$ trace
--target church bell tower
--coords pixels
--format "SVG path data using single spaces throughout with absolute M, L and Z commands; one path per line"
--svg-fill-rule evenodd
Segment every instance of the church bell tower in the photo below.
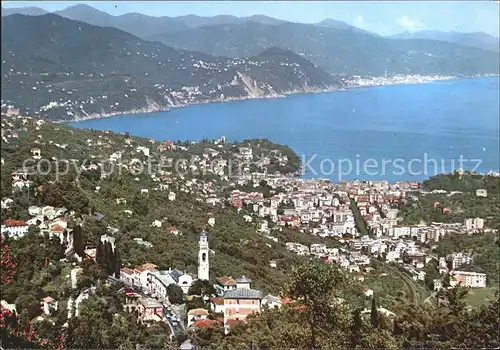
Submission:
M 208 242 L 207 235 L 205 231 L 203 231 L 200 236 L 199 244 L 198 265 L 198 279 L 203 280 L 209 280 L 209 247 Z

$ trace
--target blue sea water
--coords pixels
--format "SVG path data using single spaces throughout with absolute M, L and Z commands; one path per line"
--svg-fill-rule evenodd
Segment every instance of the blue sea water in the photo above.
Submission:
M 332 93 L 295 95 L 284 98 L 238 101 L 191 106 L 158 113 L 128 115 L 70 123 L 73 127 L 128 132 L 132 135 L 147 137 L 159 140 L 200 140 L 204 138 L 214 139 L 224 135 L 228 141 L 262 138 L 290 146 L 301 158 L 306 166 L 306 178 L 316 177 L 329 178 L 334 181 L 355 179 L 399 181 L 414 180 L 421 181 L 433 175 L 461 168 L 483 172 L 499 170 L 499 78 L 479 78 L 419 84 L 364 88 Z

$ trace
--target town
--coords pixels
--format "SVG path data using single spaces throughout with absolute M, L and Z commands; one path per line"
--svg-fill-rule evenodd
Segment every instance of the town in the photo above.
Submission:
M 337 264 L 361 284 L 369 277 L 374 264 L 383 264 L 393 276 L 402 278 L 415 302 L 417 285 L 424 286 L 428 264 L 434 260 L 438 278 L 432 278 L 432 290 L 436 293 L 447 283 L 447 289 L 457 285 L 473 288 L 486 288 L 489 276 L 483 272 L 466 269 L 478 256 L 464 248 L 445 256 L 437 255 L 432 248 L 448 236 L 496 235 L 497 230 L 487 226 L 485 218 L 470 217 L 461 222 L 422 222 L 418 224 L 406 224 L 401 213 L 401 207 L 428 195 L 457 196 L 458 192 L 441 190 L 425 191 L 419 182 L 352 181 L 335 184 L 327 180 L 306 180 L 298 178 L 299 168 L 283 151 L 263 142 L 236 146 L 229 145 L 223 137 L 214 141 L 181 144 L 170 141 L 136 140 L 126 135 L 115 137 L 109 132 L 98 132 L 96 138 L 81 140 L 91 162 L 81 167 L 83 177 L 95 171 L 100 176 L 91 191 L 93 196 L 109 196 L 108 183 L 116 174 L 104 170 L 104 164 L 113 164 L 125 174 L 131 174 L 140 187 L 137 196 L 147 201 L 154 193 L 164 193 L 168 202 L 175 204 L 181 196 L 188 194 L 214 211 L 227 206 L 241 218 L 243 224 L 266 242 L 268 248 L 278 244 L 297 257 L 315 257 L 327 263 Z M 235 323 L 242 322 L 250 315 L 288 302 L 288 297 L 253 288 L 252 276 L 215 275 L 210 268 L 211 257 L 219 254 L 208 245 L 218 231 L 219 219 L 210 212 L 205 224 L 208 232 L 197 232 L 197 273 L 174 265 L 164 269 L 150 261 L 135 266 L 125 262 L 117 269 L 108 269 L 107 283 L 122 286 L 119 292 L 124 296 L 124 310 L 137 313 L 139 322 L 163 322 L 169 326 L 172 337 L 187 330 L 221 324 L 227 334 Z M 122 227 L 108 226 L 105 233 L 100 235 L 98 246 L 83 241 L 80 231 L 85 220 L 102 221 L 106 214 L 95 212 L 83 217 L 73 209 L 43 204 L 43 189 L 53 181 L 35 187 L 35 167 L 13 169 L 7 177 L 12 192 L 1 199 L 2 217 L 9 213 L 18 198 L 31 195 L 39 204 L 20 209 L 25 220 L 15 217 L 6 217 L 1 226 L 2 238 L 17 240 L 35 232 L 49 240 L 56 237 L 64 249 L 64 257 L 58 263 L 68 267 L 68 284 L 79 292 L 62 303 L 54 292 L 40 299 L 42 314 L 39 318 L 49 317 L 57 308 L 66 308 L 68 320 L 79 315 L 79 307 L 97 290 L 95 285 L 77 289 L 83 273 L 80 264 L 91 261 L 102 265 L 101 246 L 109 246 L 110 255 L 115 257 Z M 13 111 L 2 116 L 2 150 L 16 145 L 21 138 L 32 138 L 32 144 L 24 151 L 28 159 L 37 162 L 47 155 L 67 153 L 68 158 L 78 161 L 69 140 L 47 138 L 47 133 L 74 131 L 36 119 L 15 115 Z M 174 220 L 158 217 L 146 224 L 152 230 L 163 230 L 171 237 L 181 239 L 185 230 L 169 225 Z M 119 216 L 126 219 L 136 215 L 129 199 L 112 195 L 110 206 L 121 209 Z M 152 172 L 134 173 L 137 168 L 160 162 L 181 165 L 169 171 L 154 166 Z M 146 250 L 155 248 L 142 234 L 131 241 Z M 283 239 L 283 232 L 298 232 L 305 242 Z M 431 209 L 450 216 L 452 210 L 435 201 Z M 178 156 L 185 157 L 194 149 L 201 153 L 190 157 L 190 165 L 176 162 Z M 204 302 L 198 307 L 187 309 L 185 302 L 200 297 Z M 485 188 L 478 188 L 473 195 L 480 200 L 491 195 Z M 361 291 L 368 299 L 380 291 L 366 287 Z M 2 308 L 16 311 L 16 304 L 2 300 Z M 268 263 L 270 269 L 277 269 L 280 262 L 271 258 Z M 211 291 L 198 296 L 192 289 L 200 290 L 200 285 Z M 174 285 L 180 293 L 180 300 L 172 301 Z M 233 161 L 238 171 L 234 175 L 226 169 Z M 47 164 L 57 164 L 58 158 L 51 156 Z M 2 151 L 2 170 L 7 165 Z M 393 313 L 386 308 L 380 307 L 389 315 Z

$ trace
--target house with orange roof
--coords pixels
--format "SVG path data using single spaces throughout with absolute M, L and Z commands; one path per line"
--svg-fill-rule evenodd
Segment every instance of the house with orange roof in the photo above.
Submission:
M 206 328 L 211 327 L 220 323 L 220 322 L 216 320 L 206 319 L 202 319 L 195 321 L 191 326 L 191 328 Z
M 49 315 L 54 311 L 57 311 L 58 307 L 58 302 L 54 299 L 52 297 L 48 296 L 49 297 L 45 297 L 42 302 L 42 307 L 44 314 Z
M 1 234 L 6 234 L 10 237 L 14 238 L 15 239 L 22 237 L 28 232 L 29 228 L 29 226 L 27 222 L 9 219 L 6 219 L 3 224 L 0 228 Z
M 145 270 L 150 271 L 156 271 L 158 269 L 158 265 L 157 265 L 150 263 L 146 263 L 140 266 L 140 267 Z
M 138 299 L 138 309 L 137 307 L 139 321 L 143 322 L 148 321 L 155 321 L 159 322 L 163 320 L 164 314 L 164 308 L 163 304 L 152 298 L 147 298 L 143 297 Z
M 198 308 L 196 309 L 191 309 L 187 314 L 187 327 L 191 327 L 196 321 L 203 320 L 207 319 L 209 314 L 207 310 L 202 308 Z
M 218 293 L 221 297 L 226 291 L 236 289 L 236 280 L 234 279 L 230 276 L 223 276 L 221 277 L 217 277 L 215 287 L 218 292 Z
M 168 232 L 176 236 L 179 235 L 180 232 L 179 231 L 176 227 L 170 227 L 166 230 L 168 230 Z
M 224 306 L 224 318 L 225 332 L 228 333 L 230 329 L 231 325 L 234 321 L 244 321 L 249 315 L 260 312 L 263 298 L 263 293 L 259 290 L 251 289 L 251 280 L 247 278 L 243 277 L 236 281 L 236 288 L 228 290 L 223 294 Z

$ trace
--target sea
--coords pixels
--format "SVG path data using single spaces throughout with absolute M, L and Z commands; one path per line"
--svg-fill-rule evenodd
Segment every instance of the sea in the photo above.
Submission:
M 371 87 L 319 94 L 304 94 L 290 95 L 285 98 L 248 100 L 196 105 L 156 113 L 125 115 L 67 123 L 76 128 L 88 128 L 111 131 L 162 140 L 183 140 L 198 141 L 204 138 L 215 139 L 225 136 L 227 142 L 261 138 L 289 146 L 298 154 L 304 166 L 304 178 L 328 178 L 334 182 L 355 180 L 422 181 L 431 176 L 460 169 L 485 173 L 489 171 L 499 172 L 499 95 L 499 77 L 442 81 L 422 84 Z

